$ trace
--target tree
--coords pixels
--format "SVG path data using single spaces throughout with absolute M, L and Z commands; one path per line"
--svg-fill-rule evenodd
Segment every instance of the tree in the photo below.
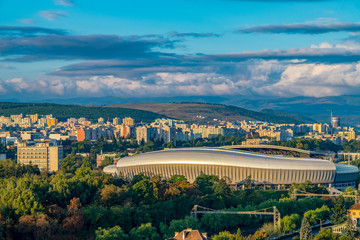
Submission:
M 343 196 L 340 196 L 334 200 L 334 207 L 331 209 L 333 213 L 330 217 L 331 220 L 334 225 L 336 225 L 342 223 L 346 220 L 346 216 L 347 212 Z
M 171 183 L 175 183 L 177 182 L 179 183 L 183 181 L 187 181 L 186 177 L 182 175 L 174 175 L 167 181 Z
M 125 192 L 126 192 L 127 189 L 123 190 L 119 187 L 116 186 L 112 184 L 108 185 L 105 185 L 103 189 L 101 189 L 100 196 L 101 196 L 100 201 L 102 205 L 109 207 L 116 205 L 120 205 L 124 200 L 126 196 Z
M 4 220 L 1 214 L 0 215 L 0 240 L 4 240 L 5 239 L 4 236 Z
M 346 236 L 352 239 L 354 239 L 355 233 L 355 229 L 351 219 L 348 217 L 347 217 L 345 225 L 344 234 Z
M 150 224 L 152 223 L 148 223 L 144 224 L 141 224 L 141 226 L 134 228 L 130 231 L 130 239 L 133 240 L 156 240 L 160 239 L 160 237 L 156 230 L 157 229 Z
M 106 156 L 105 156 L 104 160 L 101 162 L 101 166 L 103 167 L 114 164 L 114 159 L 110 157 Z
M 81 231 L 83 228 L 84 224 L 84 220 L 83 215 L 80 209 L 81 205 L 80 200 L 79 198 L 72 198 L 69 205 L 67 205 L 67 215 L 68 215 L 62 222 L 62 226 L 64 230 L 71 233 L 75 233 Z
M 263 231 L 256 231 L 253 235 L 249 235 L 249 238 L 255 240 L 261 240 L 266 239 L 268 238 L 267 234 Z
M 138 202 L 143 202 L 147 204 L 149 204 L 155 202 L 154 191 L 153 185 L 149 180 L 145 179 L 143 180 L 142 180 L 133 185 L 132 188 L 134 190 L 135 198 Z
M 85 157 L 81 157 L 83 156 L 73 154 L 69 154 L 62 160 L 60 164 L 61 166 L 60 170 L 65 172 L 74 173 L 75 173 L 75 170 L 82 165 L 84 158 Z
M 291 184 L 289 191 L 289 195 L 293 193 L 295 189 L 310 193 L 316 193 L 323 194 L 327 194 L 328 192 L 326 188 L 322 186 L 320 186 L 313 184 L 308 180 L 307 179 L 304 183 L 300 183 L 300 184 L 295 183 Z
M 10 209 L 16 214 L 20 216 L 28 214 L 34 215 L 43 211 L 44 207 L 40 204 L 38 195 L 36 193 L 33 189 L 22 183 L 21 178 L 16 181 L 10 180 L 2 180 L 0 187 L 0 210 L 5 208 Z
M 267 236 L 271 237 L 275 236 L 279 234 L 279 232 L 277 228 L 274 228 L 274 227 L 273 223 L 264 223 L 264 224 L 260 229 L 260 231 L 265 232 Z
M 324 228 L 315 236 L 314 236 L 313 240 L 337 240 L 339 237 L 339 235 L 334 233 L 333 234 L 331 228 Z
M 199 221 L 195 218 L 190 216 L 186 216 L 184 219 L 174 220 L 171 221 L 169 226 L 166 230 L 164 227 L 162 233 L 164 234 L 164 238 L 168 238 L 174 236 L 175 231 L 176 232 L 180 232 L 185 229 L 189 228 L 196 229 L 200 229 L 201 225 Z
M 304 216 L 301 224 L 300 235 L 300 240 L 308 240 L 312 238 L 312 234 L 311 234 L 312 232 L 309 221 L 307 221 L 309 220 L 305 217 Z
M 281 232 L 283 233 L 292 232 L 298 229 L 301 222 L 301 219 L 299 215 L 297 214 L 293 214 L 289 216 L 285 216 L 282 220 L 281 218 Z
M 128 240 L 128 235 L 124 233 L 124 232 L 120 226 L 115 226 L 113 227 L 108 229 L 104 229 L 100 227 L 96 230 L 95 235 L 95 240 Z
M 213 240 L 235 240 L 235 238 L 234 234 L 232 234 L 228 231 L 222 231 L 224 232 L 220 232 L 219 234 L 213 236 Z
M 324 205 L 320 208 L 318 208 L 314 210 L 310 210 L 304 213 L 304 217 L 306 217 L 309 221 L 311 225 L 315 225 L 319 223 L 319 221 L 325 221 L 329 219 L 330 218 L 331 212 L 328 206 Z
M 195 179 L 194 183 L 198 185 L 199 186 L 199 190 L 204 194 L 209 194 L 213 193 L 213 188 L 214 183 L 218 182 L 219 180 L 218 176 L 214 175 L 210 175 L 202 174 Z
M 43 214 L 39 214 L 36 218 L 36 228 L 35 235 L 36 239 L 41 240 L 51 239 L 52 227 L 50 221 L 47 215 Z

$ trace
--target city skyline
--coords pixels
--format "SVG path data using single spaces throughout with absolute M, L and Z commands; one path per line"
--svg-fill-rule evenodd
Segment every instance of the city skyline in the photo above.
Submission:
M 2 17 L 0 24 L 0 91 L 2 99 L 19 99 L 23 101 L 39 101 L 45 99 L 83 97 L 108 97 L 139 98 L 149 102 L 154 97 L 226 96 L 267 98 L 305 96 L 314 97 L 349 95 L 357 95 L 360 89 L 359 72 L 360 49 L 359 38 L 360 23 L 358 18 L 360 3 L 356 1 L 306 0 L 289 1 L 283 0 L 240 0 L 236 1 L 210 0 L 158 1 L 154 3 L 140 0 L 128 2 L 106 1 L 100 5 L 97 1 L 67 0 L 41 1 L 34 2 L 18 1 L 0 1 L 0 13 Z

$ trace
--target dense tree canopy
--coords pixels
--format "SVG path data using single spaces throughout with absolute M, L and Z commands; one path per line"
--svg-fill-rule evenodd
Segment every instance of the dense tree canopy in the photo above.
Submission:
M 332 142 L 328 140 L 314 139 L 310 139 L 296 138 L 296 139 L 289 141 L 275 141 L 269 142 L 269 145 L 277 145 L 295 148 L 314 151 L 326 151 L 337 152 L 343 148 L 339 145 L 337 145 Z
M 229 184 L 229 179 L 210 175 L 201 175 L 197 177 L 194 183 L 189 183 L 184 176 L 177 175 L 168 180 L 155 175 L 139 174 L 130 179 L 115 178 L 94 168 L 89 158 L 71 154 L 65 158 L 59 171 L 55 174 L 40 173 L 36 167 L 16 165 L 13 161 L 0 161 L 0 239 L 4 237 L 16 239 L 49 239 L 49 235 L 56 239 L 146 239 L 153 240 L 173 237 L 175 232 L 179 232 L 187 228 L 197 229 L 215 236 L 214 239 L 262 239 L 278 233 L 273 231 L 272 218 L 265 216 L 261 218 L 248 215 L 232 215 L 204 214 L 198 219 L 188 216 L 194 205 L 198 205 L 214 209 L 225 209 L 229 211 L 245 211 L 269 208 L 276 206 L 283 217 L 281 224 L 281 232 L 290 232 L 299 228 L 302 216 L 306 216 L 312 224 L 317 224 L 318 218 L 325 220 L 329 218 L 329 206 L 336 212 L 334 216 L 344 217 L 343 203 L 327 201 L 317 198 L 304 198 L 296 200 L 286 197 L 288 192 L 280 191 L 257 191 L 249 189 L 234 191 Z M 307 190 L 318 191 L 317 187 L 308 182 L 298 187 Z M 238 232 L 239 226 L 254 230 L 242 234 Z

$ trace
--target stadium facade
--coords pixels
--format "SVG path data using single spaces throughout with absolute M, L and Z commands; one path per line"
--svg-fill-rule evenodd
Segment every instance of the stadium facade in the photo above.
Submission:
M 293 183 L 303 183 L 308 180 L 315 184 L 329 185 L 342 190 L 349 186 L 355 187 L 359 172 L 357 167 L 346 165 L 336 165 L 332 162 L 328 160 L 305 158 L 283 157 L 219 148 L 178 148 L 180 149 L 166 150 L 153 152 L 122 158 L 114 165 L 108 166 L 104 168 L 104 172 L 114 174 L 128 178 L 132 178 L 136 174 L 143 173 L 151 175 L 160 175 L 165 178 L 169 178 L 174 175 L 183 175 L 192 183 L 198 175 L 204 174 L 215 175 L 220 178 L 227 177 L 232 185 L 242 188 L 246 182 L 246 180 L 250 175 L 253 184 L 265 188 L 280 188 L 285 189 Z

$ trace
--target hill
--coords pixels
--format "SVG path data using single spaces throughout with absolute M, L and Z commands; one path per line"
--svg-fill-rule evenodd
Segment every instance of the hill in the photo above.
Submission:
M 111 108 L 116 107 L 127 108 L 151 111 L 168 116 L 172 118 L 181 119 L 190 122 L 204 123 L 207 122 L 213 122 L 213 119 L 226 120 L 232 121 L 253 120 L 264 121 L 276 123 L 302 123 L 313 122 L 312 119 L 304 118 L 294 114 L 289 114 L 287 115 L 283 112 L 258 112 L 238 107 L 218 104 L 188 103 L 123 103 L 119 104 L 115 104 L 106 106 Z M 195 117 L 200 115 L 204 118 Z
M 7 116 L 21 114 L 36 114 L 45 115 L 52 114 L 61 121 L 64 121 L 68 118 L 72 117 L 77 118 L 84 117 L 90 120 L 97 121 L 98 117 L 103 117 L 105 119 L 109 118 L 110 119 L 117 117 L 121 118 L 128 117 L 132 117 L 137 121 L 150 122 L 157 118 L 162 118 L 167 116 L 156 113 L 148 111 L 126 108 L 115 107 L 113 108 L 88 106 L 70 105 L 57 104 L 45 103 L 22 103 L 4 102 L 0 102 L 0 116 Z
M 330 122 L 330 109 L 334 110 L 334 115 L 341 117 L 341 125 L 351 125 L 355 126 L 360 124 L 360 96 L 332 96 L 330 97 L 301 97 L 287 98 L 275 99 L 249 100 L 239 99 L 235 100 L 229 104 L 237 105 L 256 110 L 265 109 L 271 109 L 277 111 L 282 111 L 289 112 L 304 116 L 307 116 L 319 122 Z

